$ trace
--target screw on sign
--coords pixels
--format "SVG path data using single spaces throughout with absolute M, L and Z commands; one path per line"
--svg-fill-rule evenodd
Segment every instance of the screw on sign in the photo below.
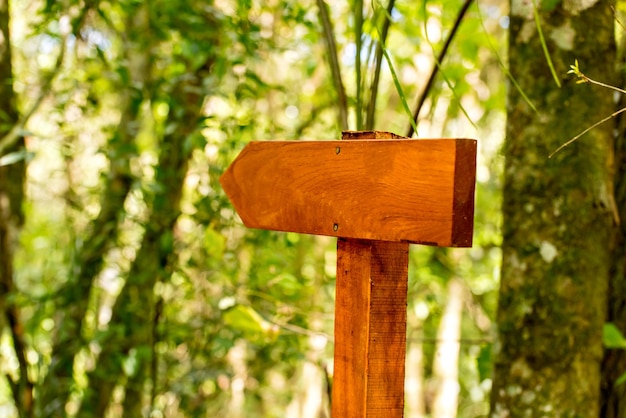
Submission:
M 274 141 L 249 143 L 219 180 L 246 227 L 338 237 L 335 319 L 335 342 L 331 416 L 343 418 L 379 417 L 390 418 L 403 417 L 409 243 L 448 247 L 470 247 L 472 243 L 477 141 L 470 139 L 429 139 L 413 140 L 382 131 L 343 132 L 342 141 Z

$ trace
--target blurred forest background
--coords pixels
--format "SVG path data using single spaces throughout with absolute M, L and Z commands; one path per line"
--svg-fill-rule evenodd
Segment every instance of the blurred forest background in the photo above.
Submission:
M 0 199 L 0 309 L 0 417 L 328 417 L 332 372 L 335 257 L 335 239 L 244 229 L 220 187 L 218 177 L 249 140 L 339 139 L 343 129 L 378 129 L 403 134 L 410 132 L 408 110 L 418 109 L 417 137 L 466 137 L 479 139 L 474 247 L 470 249 L 411 248 L 407 339 L 406 416 L 475 417 L 488 415 L 496 310 L 502 253 L 502 181 L 506 110 L 508 3 L 494 0 L 468 1 L 450 0 L 371 2 L 184 0 L 0 0 Z M 442 60 L 452 29 L 459 29 Z M 440 70 L 429 84 L 434 69 Z

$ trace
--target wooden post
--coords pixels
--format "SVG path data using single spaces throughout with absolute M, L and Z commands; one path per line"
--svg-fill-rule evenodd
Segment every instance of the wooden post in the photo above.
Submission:
M 255 142 L 248 145 L 219 179 L 246 226 L 267 229 L 333 236 L 338 237 L 335 325 L 334 379 L 332 393 L 332 418 L 398 418 L 403 416 L 406 343 L 406 317 L 408 274 L 408 247 L 410 242 L 440 246 L 471 247 L 473 229 L 476 141 L 467 139 L 410 140 L 387 132 L 343 132 L 344 142 Z
M 332 399 L 332 417 L 402 417 L 404 409 L 404 379 L 405 373 L 408 264 L 408 243 L 338 238 L 337 250 L 336 296 L 335 313 L 335 342 Z M 342 140 L 399 138 L 392 134 L 377 132 L 344 132 Z
M 404 406 L 404 372 L 405 368 L 408 253 L 408 243 L 347 239 L 338 238 L 335 319 L 335 343 L 332 397 L 332 417 L 402 417 Z

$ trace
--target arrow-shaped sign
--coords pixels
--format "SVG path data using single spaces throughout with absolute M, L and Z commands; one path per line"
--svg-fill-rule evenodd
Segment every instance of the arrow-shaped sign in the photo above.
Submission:
M 386 241 L 402 241 L 441 246 L 468 247 L 472 244 L 476 153 L 476 141 L 469 139 L 412 140 L 296 141 L 250 142 L 222 175 L 220 182 L 246 227 L 312 234 Z

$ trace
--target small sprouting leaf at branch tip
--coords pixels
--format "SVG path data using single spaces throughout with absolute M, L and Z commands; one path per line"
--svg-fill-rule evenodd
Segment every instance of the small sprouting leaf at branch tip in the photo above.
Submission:
M 570 70 L 567 74 L 574 74 L 578 77 L 577 84 L 590 83 L 622 93 L 622 94 L 626 94 L 626 90 L 594 80 L 588 77 L 580 71 L 579 64 L 576 58 L 574 65 L 570 65 Z M 598 126 L 626 111 L 626 107 L 624 107 L 615 112 L 592 125 L 560 146 L 547 156 L 549 159 L 562 150 L 567 147 L 588 132 Z
M 626 94 L 626 90 L 594 80 L 590 78 L 580 71 L 577 59 L 574 65 L 570 65 L 571 70 L 567 72 L 568 74 L 572 73 L 576 75 L 579 79 L 576 84 L 590 83 L 625 94 Z
M 578 76 L 579 80 L 577 80 L 577 84 L 580 84 L 589 82 L 588 78 L 581 72 L 579 68 L 579 64 L 577 60 L 575 60 L 575 64 L 574 65 L 570 65 L 570 70 L 566 73 L 569 74 L 574 74 L 577 78 Z

